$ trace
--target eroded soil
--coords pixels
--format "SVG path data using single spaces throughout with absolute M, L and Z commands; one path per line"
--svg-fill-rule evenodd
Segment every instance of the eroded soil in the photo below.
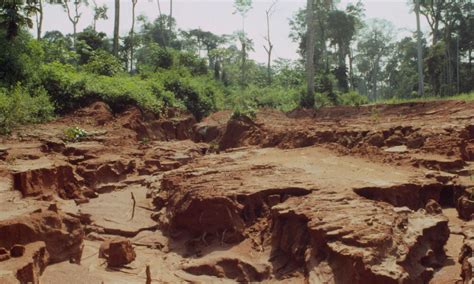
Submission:
M 253 121 L 247 118 L 231 119 L 229 112 L 218 112 L 198 123 L 190 115 L 171 110 L 160 118 L 132 108 L 114 115 L 100 102 L 50 123 L 25 127 L 2 139 L 0 149 L 0 283 L 191 283 L 250 282 L 320 283 L 470 283 L 473 276 L 474 222 L 474 103 L 446 101 L 383 106 L 339 107 L 311 111 L 299 110 L 287 114 L 272 110 L 261 110 Z M 135 252 L 130 263 L 112 268 L 102 256 L 101 246 L 117 236 L 130 241 Z M 64 129 L 73 126 L 84 128 L 89 134 L 78 141 L 64 141 Z

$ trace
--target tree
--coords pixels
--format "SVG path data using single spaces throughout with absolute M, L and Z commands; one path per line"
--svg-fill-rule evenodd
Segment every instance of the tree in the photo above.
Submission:
M 95 0 L 93 0 L 93 6 L 94 4 L 93 10 L 94 14 L 93 19 L 93 23 L 92 25 L 94 30 L 96 30 L 96 24 L 98 20 L 107 20 L 108 18 L 107 13 L 108 9 L 107 5 L 98 6 Z
M 358 62 L 357 67 L 363 79 L 364 87 L 369 90 L 368 94 L 369 99 L 373 101 L 378 99 L 378 84 L 381 78 L 384 60 L 390 53 L 391 48 L 393 47 L 392 42 L 394 37 L 393 32 L 393 26 L 389 21 L 378 19 L 374 19 L 368 23 L 367 27 L 363 29 L 357 46 L 358 50 L 358 55 L 355 57 Z
M 415 93 L 416 95 L 418 78 L 417 69 L 417 62 L 418 58 L 417 51 L 417 42 L 413 39 L 417 38 L 415 33 L 413 37 L 405 37 L 395 44 L 394 48 L 388 58 L 385 68 L 385 81 L 387 85 L 386 92 L 386 97 L 391 98 L 413 98 Z M 422 40 L 422 48 L 426 49 L 426 42 Z
M 36 8 L 35 11 L 35 17 L 37 33 L 37 40 L 40 40 L 41 38 L 42 33 L 43 17 L 43 0 L 38 0 L 29 4 L 32 5 Z
M 306 17 L 307 30 L 306 35 L 306 78 L 307 88 L 306 95 L 302 97 L 301 105 L 304 107 L 310 108 L 314 107 L 314 78 L 315 74 L 314 61 L 314 50 L 315 40 L 314 33 L 315 35 L 314 16 L 314 0 L 307 0 Z
M 440 29 L 441 19 L 442 21 L 443 12 L 446 8 L 449 1 L 429 0 L 422 0 L 420 8 L 420 14 L 424 15 L 430 27 L 432 36 L 432 44 L 435 45 L 441 37 Z
M 75 50 L 79 57 L 78 63 L 81 65 L 87 63 L 96 50 L 105 50 L 105 51 L 109 50 L 109 42 L 105 33 L 96 31 L 91 27 L 87 27 L 81 32 L 77 33 L 76 46 Z
M 267 34 L 265 38 L 267 42 L 267 46 L 264 45 L 264 48 L 267 54 L 267 76 L 268 84 L 270 85 L 272 80 L 271 59 L 273 47 L 274 47 L 272 41 L 271 42 L 270 23 L 270 19 L 274 11 L 277 0 L 274 0 L 270 5 L 265 11 L 266 15 Z
M 68 18 L 72 24 L 73 26 L 73 40 L 74 46 L 76 43 L 77 25 L 82 15 L 79 11 L 81 4 L 83 4 L 87 6 L 88 4 L 87 0 L 73 0 L 72 4 L 74 11 L 71 11 L 70 3 L 71 5 L 71 0 L 64 0 L 63 5 L 63 7 L 67 14 Z
M 420 28 L 420 0 L 416 0 L 416 5 L 415 9 L 417 26 L 417 46 L 418 68 L 418 82 L 419 80 L 418 87 L 418 93 L 419 97 L 423 97 L 424 95 L 424 84 L 423 67 L 423 63 L 422 42 L 422 34 Z
M 346 59 L 349 53 L 350 45 L 356 34 L 356 20 L 353 16 L 343 11 L 335 10 L 330 12 L 328 19 L 328 37 L 330 41 L 330 45 L 337 47 L 337 66 L 334 71 L 339 87 L 343 92 L 347 92 L 349 86 L 347 72 Z
M 252 42 L 246 37 L 245 26 L 245 20 L 248 13 L 252 8 L 252 0 L 234 0 L 234 7 L 235 9 L 234 14 L 238 13 L 241 17 L 242 21 L 242 27 L 241 31 L 236 33 L 236 37 L 239 39 L 241 46 L 241 81 L 240 83 L 242 88 L 244 87 L 246 80 L 246 69 L 247 51 L 249 47 L 248 44 Z
M 22 4 L 21 2 L 13 1 L 4 1 L 0 10 L 0 28 L 6 30 L 6 37 L 8 40 L 12 40 L 18 35 L 21 28 L 25 26 L 29 28 L 33 28 L 33 23 L 29 16 L 37 12 L 37 8 L 35 6 Z
M 141 26 L 140 35 L 142 39 L 145 44 L 152 42 L 154 42 L 165 48 L 167 47 L 171 47 L 176 49 L 180 49 L 182 44 L 178 38 L 175 30 L 176 28 L 176 24 L 175 20 L 167 15 L 163 15 L 159 17 L 152 22 L 149 22 L 146 18 L 142 16 L 138 17 L 138 21 L 141 22 Z M 172 29 L 170 30 L 167 28 L 171 25 Z
M 119 33 L 120 13 L 120 0 L 115 0 L 115 7 L 114 24 L 113 43 L 113 54 L 117 57 L 118 57 L 119 49 Z
M 130 72 L 133 72 L 134 50 L 134 44 L 135 46 L 134 37 L 135 19 L 135 10 L 138 0 L 132 0 L 132 24 L 130 32 L 131 43 L 130 54 Z

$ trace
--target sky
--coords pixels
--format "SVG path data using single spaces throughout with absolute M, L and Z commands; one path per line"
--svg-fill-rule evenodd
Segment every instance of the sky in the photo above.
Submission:
M 198 28 L 218 34 L 230 34 L 237 30 L 241 29 L 241 19 L 238 14 L 234 14 L 233 0 L 173 0 L 173 16 L 177 20 L 177 27 L 184 30 Z M 274 46 L 273 58 L 298 59 L 298 45 L 289 39 L 290 27 L 288 21 L 299 9 L 305 6 L 307 0 L 278 0 L 274 13 L 271 19 L 271 35 Z M 415 16 L 408 5 L 406 0 L 363 0 L 366 19 L 379 18 L 392 22 L 399 33 L 399 37 L 409 35 L 416 29 L 416 23 Z M 264 36 L 266 32 L 265 11 L 271 4 L 271 0 L 254 0 L 252 9 L 248 14 L 245 24 L 247 34 L 254 42 L 255 51 L 250 54 L 251 58 L 259 62 L 266 62 L 266 53 L 263 47 L 265 43 Z M 61 6 L 57 5 L 47 5 L 44 10 L 43 32 L 51 30 L 58 30 L 64 33 L 72 33 L 73 28 Z M 97 22 L 97 30 L 104 32 L 111 36 L 113 32 L 114 0 L 96 0 L 98 5 L 105 4 L 109 7 L 108 15 L 109 19 Z M 120 31 L 121 35 L 127 34 L 130 30 L 132 18 L 131 12 L 132 0 L 126 1 L 121 0 Z M 158 17 L 158 10 L 156 0 L 139 0 L 136 9 L 136 15 L 146 15 L 150 21 Z M 82 15 L 78 25 L 78 31 L 90 25 L 93 19 L 92 6 L 81 6 Z M 160 0 L 161 8 L 163 13 L 169 13 L 169 0 Z M 340 8 L 344 9 L 348 3 L 356 1 L 341 0 L 339 4 Z M 428 26 L 422 17 L 422 32 L 428 32 Z

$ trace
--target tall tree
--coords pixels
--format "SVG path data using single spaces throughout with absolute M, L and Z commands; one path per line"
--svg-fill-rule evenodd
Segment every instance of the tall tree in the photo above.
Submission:
M 420 27 L 420 0 L 415 0 L 416 2 L 415 11 L 416 15 L 417 31 L 417 46 L 418 68 L 418 93 L 419 97 L 423 97 L 424 95 L 424 84 L 423 67 L 423 63 L 422 42 L 422 35 Z
M 234 14 L 238 13 L 241 17 L 242 21 L 242 28 L 241 32 L 238 32 L 237 35 L 241 45 L 241 78 L 240 83 L 241 87 L 244 87 L 246 80 L 246 69 L 247 51 L 249 42 L 246 36 L 245 27 L 245 20 L 249 11 L 252 9 L 252 0 L 234 0 L 234 7 L 235 9 Z
M 306 36 L 306 79 L 307 87 L 306 96 L 302 97 L 301 106 L 310 108 L 314 107 L 314 79 L 315 75 L 314 56 L 315 37 L 314 8 L 314 0 L 307 0 L 306 15 L 306 23 L 307 27 Z
M 93 23 L 92 25 L 95 32 L 96 30 L 96 25 L 97 21 L 102 20 L 107 20 L 108 18 L 107 13 L 108 9 L 107 5 L 103 4 L 105 5 L 98 6 L 95 0 L 93 0 L 93 13 L 94 11 L 93 19 Z
M 88 1 L 86 0 L 73 0 L 71 4 L 71 0 L 64 0 L 63 5 L 63 7 L 67 14 L 69 21 L 72 23 L 73 27 L 73 42 L 75 46 L 76 44 L 77 25 L 79 21 L 82 14 L 79 10 L 80 10 L 81 4 L 88 5 Z
M 392 42 L 394 37 L 393 32 L 393 26 L 389 21 L 378 19 L 376 19 L 369 22 L 367 27 L 362 32 L 357 46 L 358 54 L 356 58 L 358 62 L 357 66 L 364 80 L 365 87 L 371 91 L 368 94 L 369 99 L 373 101 L 380 98 L 378 91 L 378 85 L 381 80 L 380 78 L 383 73 L 385 59 L 390 53 L 392 46 L 393 48 Z
M 338 82 L 339 89 L 344 92 L 348 92 L 348 79 L 346 61 L 347 56 L 348 56 L 351 43 L 355 36 L 356 32 L 356 22 L 355 17 L 345 12 L 338 10 L 334 10 L 329 13 L 328 20 L 328 37 L 331 45 L 337 47 L 337 66 L 334 70 L 334 73 Z
M 170 5 L 169 18 L 172 19 L 173 19 L 173 0 L 170 0 Z M 169 27 L 168 27 L 170 34 L 172 31 L 172 27 L 173 29 L 172 23 L 173 22 L 169 21 Z
M 114 25 L 113 44 L 113 54 L 117 57 L 118 57 L 119 49 L 119 34 L 120 14 L 120 0 L 115 0 L 115 6 Z
M 274 12 L 275 6 L 278 0 L 274 0 L 270 5 L 265 11 L 266 16 L 267 34 L 265 38 L 267 42 L 267 46 L 264 45 L 264 48 L 267 54 L 267 76 L 268 83 L 270 86 L 272 80 L 271 59 L 273 48 L 274 46 L 271 40 L 270 19 Z
M 434 45 L 438 42 L 441 37 L 440 28 L 442 21 L 443 13 L 446 8 L 449 1 L 439 0 L 423 0 L 420 4 L 420 14 L 424 15 L 430 27 L 432 36 L 432 44 Z
M 44 19 L 43 8 L 43 0 L 37 0 L 37 1 L 30 3 L 30 5 L 34 5 L 35 9 L 35 17 L 37 33 L 37 40 L 40 40 L 42 35 L 43 17 Z
M 135 46 L 134 37 L 135 19 L 135 10 L 138 0 L 132 0 L 132 24 L 130 32 L 131 45 L 130 50 L 130 72 L 133 72 L 134 50 L 134 44 Z
M 24 26 L 31 28 L 33 27 L 33 22 L 29 17 L 37 11 L 36 7 L 34 6 L 22 4 L 21 2 L 15 1 L 5 1 L 2 5 L 0 12 L 0 28 L 6 29 L 6 36 L 8 40 L 13 40 L 18 34 L 20 29 Z

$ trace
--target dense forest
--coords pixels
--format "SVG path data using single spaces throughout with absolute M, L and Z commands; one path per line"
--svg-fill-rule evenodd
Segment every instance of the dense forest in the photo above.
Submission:
M 200 29 L 182 30 L 173 16 L 173 9 L 163 11 L 158 0 L 156 6 L 160 16 L 153 20 L 134 12 L 139 0 L 132 0 L 132 23 L 124 23 L 120 18 L 120 0 L 115 0 L 114 6 L 99 5 L 93 0 L 37 1 L 3 1 L 0 10 L 0 132 L 7 133 L 18 124 L 45 121 L 97 100 L 105 101 L 116 112 L 131 104 L 137 105 L 143 110 L 159 114 L 167 107 L 187 108 L 198 120 L 219 109 L 233 109 L 236 114 L 252 115 L 257 108 L 270 107 L 286 111 L 299 107 L 317 107 L 344 104 L 358 105 L 380 101 L 434 97 L 450 97 L 464 93 L 470 94 L 474 87 L 472 68 L 472 49 L 474 42 L 474 20 L 471 1 L 450 0 L 446 1 L 424 0 L 418 6 L 410 0 L 406 3 L 413 9 L 413 22 L 417 16 L 427 19 L 430 30 L 429 35 L 414 32 L 412 36 L 399 39 L 396 29 L 390 22 L 382 19 L 365 19 L 363 1 L 354 2 L 346 7 L 340 7 L 336 0 L 308 0 L 307 6 L 288 20 L 291 30 L 290 39 L 299 44 L 300 60 L 273 58 L 272 26 L 273 12 L 279 1 L 269 2 L 265 15 L 267 30 L 265 47 L 256 46 L 247 33 L 246 18 L 252 7 L 252 0 L 234 0 L 235 13 L 242 18 L 242 27 L 232 34 L 220 35 Z M 55 30 L 43 31 L 42 26 L 45 15 L 44 10 L 47 5 L 61 5 L 74 31 L 71 35 Z M 95 28 L 98 21 L 114 21 L 114 33 L 112 39 Z M 92 9 L 94 14 L 93 22 L 84 30 L 76 30 L 85 9 Z M 268 56 L 267 64 L 259 64 L 248 56 L 255 48 L 264 48 Z M 120 25 L 131 25 L 128 34 L 119 34 Z

